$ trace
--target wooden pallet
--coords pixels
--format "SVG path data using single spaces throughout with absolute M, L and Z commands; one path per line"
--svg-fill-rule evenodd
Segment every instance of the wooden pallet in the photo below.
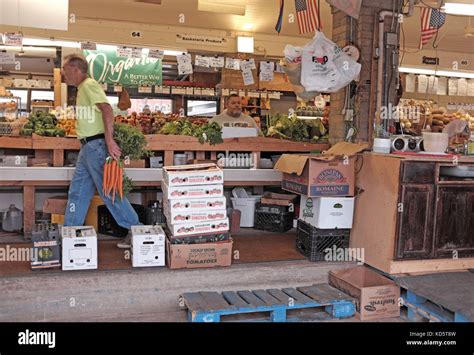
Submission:
M 418 295 L 411 291 L 402 288 L 401 296 L 403 301 L 403 306 L 407 307 L 408 311 L 407 315 L 409 320 L 418 322 L 420 317 L 431 322 L 471 322 L 467 317 L 462 314 L 455 312 L 435 303 L 424 297 Z
M 343 318 L 352 317 L 355 313 L 355 300 L 347 295 L 327 284 L 319 284 L 311 286 L 292 288 L 244 291 L 206 292 L 184 293 L 180 298 L 180 303 L 188 309 L 188 322 L 219 322 L 225 320 L 225 316 L 236 315 L 247 315 L 264 313 L 270 316 L 262 321 L 281 322 L 301 321 L 299 317 L 292 317 L 288 312 L 295 310 L 313 309 L 319 313 L 323 309 L 331 318 Z M 244 317 L 243 321 L 252 321 L 249 319 Z

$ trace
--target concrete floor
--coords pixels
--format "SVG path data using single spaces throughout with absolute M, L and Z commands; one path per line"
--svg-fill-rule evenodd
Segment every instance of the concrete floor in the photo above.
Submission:
M 227 268 L 183 270 L 170 270 L 165 267 L 116 271 L 99 271 L 53 272 L 39 273 L 33 276 L 7 277 L 0 278 L 0 322 L 71 321 L 101 321 L 138 322 L 142 321 L 163 322 L 186 322 L 186 310 L 179 308 L 179 295 L 185 292 L 204 291 L 229 291 L 303 286 L 327 282 L 328 271 L 354 266 L 354 263 L 343 262 L 333 263 L 324 262 L 314 263 L 307 261 L 291 261 L 233 265 Z M 357 321 L 354 317 L 344 321 Z M 392 319 L 389 321 L 400 321 L 403 319 Z

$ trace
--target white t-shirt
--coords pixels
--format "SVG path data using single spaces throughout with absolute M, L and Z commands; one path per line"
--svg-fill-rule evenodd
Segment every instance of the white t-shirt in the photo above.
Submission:
M 227 114 L 227 109 L 224 112 L 220 114 L 213 117 L 209 122 L 210 123 L 216 122 L 222 127 L 253 127 L 259 129 L 254 119 L 248 115 L 242 114 L 238 117 L 233 117 Z

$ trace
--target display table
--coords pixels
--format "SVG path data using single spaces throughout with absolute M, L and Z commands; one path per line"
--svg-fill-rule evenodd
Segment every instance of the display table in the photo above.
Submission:
M 356 198 L 354 224 L 351 235 L 351 248 L 365 248 L 365 263 L 390 274 L 411 273 L 465 269 L 474 267 L 474 179 L 468 178 L 445 176 L 443 167 L 464 166 L 474 166 L 474 157 L 437 157 L 366 153 L 363 156 L 363 165 L 356 182 L 363 192 Z

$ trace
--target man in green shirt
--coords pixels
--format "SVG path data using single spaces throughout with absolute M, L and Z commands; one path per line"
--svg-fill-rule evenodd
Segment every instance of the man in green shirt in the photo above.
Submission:
M 70 184 L 64 226 L 80 226 L 84 224 L 85 219 L 90 202 L 96 190 L 119 225 L 130 230 L 131 226 L 140 224 L 137 214 L 126 197 L 122 199 L 117 197 L 114 202 L 102 193 L 103 169 L 107 154 L 117 161 L 121 155 L 121 149 L 113 139 L 114 121 L 113 109 L 110 105 L 102 88 L 95 80 L 87 77 L 88 63 L 82 55 L 72 54 L 65 57 L 62 72 L 66 84 L 77 87 L 76 112 L 77 127 L 76 131 L 82 145 L 77 162 L 73 178 Z M 122 248 L 130 247 L 130 238 L 128 237 L 122 242 L 117 245 Z

